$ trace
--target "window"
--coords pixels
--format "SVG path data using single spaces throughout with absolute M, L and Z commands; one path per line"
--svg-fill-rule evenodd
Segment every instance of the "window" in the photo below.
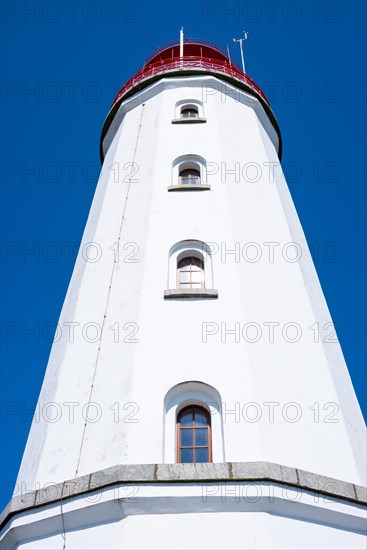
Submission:
M 195 168 L 188 168 L 180 170 L 179 175 L 179 185 L 200 185 L 201 181 L 200 174 L 200 170 L 199 170 Z
M 198 240 L 187 240 L 179 242 L 172 246 L 169 252 L 169 258 L 167 287 L 164 291 L 164 299 L 181 299 L 186 298 L 191 299 L 214 299 L 218 298 L 218 291 L 214 288 L 213 275 L 213 269 L 211 253 L 211 247 L 207 244 Z
M 177 454 L 180 446 L 178 428 L 179 430 L 178 419 L 183 414 L 185 409 L 194 407 L 200 411 L 207 413 L 209 420 L 210 434 L 209 438 L 210 446 L 210 462 L 226 462 L 223 423 L 222 397 L 216 388 L 198 380 L 187 380 L 175 385 L 170 388 L 164 397 L 163 418 L 163 451 L 162 462 L 171 464 L 179 461 Z M 175 358 L 176 363 L 183 366 L 187 361 L 187 355 L 183 354 Z
M 204 116 L 203 102 L 196 99 L 191 99 L 187 98 L 176 102 L 174 109 L 174 117 L 172 123 L 176 124 L 197 123 L 206 123 L 206 118 Z
M 185 118 L 184 119 L 188 118 L 190 119 L 194 118 L 199 118 L 199 113 L 197 107 L 193 106 L 184 106 L 181 110 L 181 118 Z
M 210 415 L 204 408 L 196 406 L 189 406 L 182 409 L 177 418 L 177 462 L 182 463 L 204 463 L 212 461 L 211 452 L 211 434 Z
M 168 187 L 168 191 L 191 192 L 199 192 L 211 189 L 207 181 L 207 168 L 205 159 L 199 155 L 187 154 L 176 158 L 172 164 L 172 170 L 171 183 Z
M 177 268 L 177 288 L 205 288 L 204 269 L 204 263 L 202 259 L 197 257 L 191 256 L 187 256 L 178 261 Z

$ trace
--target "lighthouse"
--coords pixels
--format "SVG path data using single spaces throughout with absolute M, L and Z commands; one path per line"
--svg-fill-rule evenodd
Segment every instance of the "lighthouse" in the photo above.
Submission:
M 182 38 L 158 48 L 120 90 L 109 111 L 102 130 L 100 149 L 102 169 L 61 314 L 13 497 L 1 516 L 3 549 L 294 549 L 361 549 L 365 547 L 366 463 L 364 422 L 307 243 L 280 165 L 282 146 L 280 128 L 264 92 L 217 45 Z

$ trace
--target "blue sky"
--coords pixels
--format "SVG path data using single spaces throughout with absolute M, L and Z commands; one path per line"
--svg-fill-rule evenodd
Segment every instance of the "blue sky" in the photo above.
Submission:
M 97 181 L 99 170 L 99 138 L 105 116 L 118 89 L 143 63 L 144 59 L 159 45 L 177 37 L 182 24 L 187 36 L 206 39 L 224 46 L 230 43 L 232 56 L 239 59 L 238 50 L 231 42 L 245 30 L 250 32 L 245 48 L 246 70 L 268 96 L 282 131 L 283 143 L 283 166 L 309 244 L 314 253 L 315 263 L 360 403 L 365 413 L 367 408 L 365 359 L 366 307 L 365 216 L 366 84 L 366 3 L 361 1 L 335 2 L 202 2 L 198 1 L 94 2 L 6 2 L 2 2 L 2 186 L 2 375 L 1 386 L 3 405 L 1 431 L 8 444 L 2 447 L 2 506 L 8 501 L 16 477 L 48 358 L 52 339 L 52 325 L 57 323 Z M 36 327 L 36 335 L 26 332 Z

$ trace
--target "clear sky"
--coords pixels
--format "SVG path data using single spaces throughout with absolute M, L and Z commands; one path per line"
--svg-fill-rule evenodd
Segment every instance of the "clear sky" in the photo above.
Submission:
M 145 58 L 159 45 L 178 36 L 181 24 L 187 36 L 206 39 L 225 47 L 229 42 L 232 55 L 239 60 L 238 47 L 231 41 L 245 30 L 250 32 L 245 48 L 246 70 L 268 96 L 282 131 L 284 151 L 282 164 L 305 232 L 360 403 L 365 413 L 367 405 L 365 360 L 366 308 L 365 278 L 366 110 L 366 3 L 362 1 L 253 1 L 248 2 L 154 1 L 47 1 L 39 2 L 2 2 L 2 186 L 2 398 L 3 402 L 1 431 L 8 444 L 2 446 L 2 507 L 8 501 L 15 481 L 50 351 L 53 327 L 57 323 L 72 271 L 75 257 L 90 207 L 99 173 L 99 138 L 105 116 L 118 89 L 143 63 Z

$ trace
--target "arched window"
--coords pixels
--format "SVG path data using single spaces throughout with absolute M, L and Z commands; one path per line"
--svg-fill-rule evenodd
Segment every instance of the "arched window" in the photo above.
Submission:
M 191 256 L 186 256 L 178 261 L 177 266 L 177 288 L 205 288 L 204 267 L 204 263 L 202 259 L 197 257 Z
M 198 109 L 196 106 L 192 105 L 189 106 L 185 105 L 181 108 L 181 118 L 186 119 L 188 118 L 191 119 L 199 118 L 199 114 Z
M 181 410 L 177 418 L 177 463 L 204 463 L 212 461 L 211 442 L 211 430 L 210 415 L 208 411 L 201 407 L 197 406 L 188 406 Z
M 164 299 L 181 299 L 185 298 L 194 299 L 204 299 L 218 298 L 218 292 L 214 287 L 212 258 L 211 255 L 211 247 L 207 244 L 198 240 L 186 240 L 179 242 L 172 246 L 169 252 L 169 258 L 167 288 L 164 292 Z
M 197 99 L 192 98 L 186 98 L 175 103 L 174 110 L 174 117 L 172 121 L 174 123 L 182 124 L 189 123 L 205 123 L 204 113 L 203 102 Z
M 197 408 L 201 412 L 204 408 L 204 415 L 206 412 L 209 420 L 210 434 L 209 438 L 210 448 L 210 462 L 226 462 L 224 435 L 224 428 L 222 405 L 222 397 L 218 391 L 213 387 L 201 381 L 195 380 L 188 380 L 179 383 L 170 388 L 166 394 L 164 400 L 163 414 L 164 418 L 163 451 L 163 463 L 174 463 L 179 461 L 178 452 L 179 445 L 178 434 L 179 427 L 178 420 L 187 408 Z M 183 365 L 188 357 L 183 355 L 176 358 Z
M 180 170 L 179 173 L 179 185 L 200 185 L 201 181 L 200 172 L 199 167 L 188 167 L 190 168 L 185 168 Z
M 188 155 L 183 155 L 175 159 L 172 164 L 172 173 L 171 184 L 168 188 L 168 191 L 178 191 L 185 192 L 210 190 L 210 186 L 207 180 L 208 177 L 206 163 L 205 159 L 199 155 L 187 154 Z

